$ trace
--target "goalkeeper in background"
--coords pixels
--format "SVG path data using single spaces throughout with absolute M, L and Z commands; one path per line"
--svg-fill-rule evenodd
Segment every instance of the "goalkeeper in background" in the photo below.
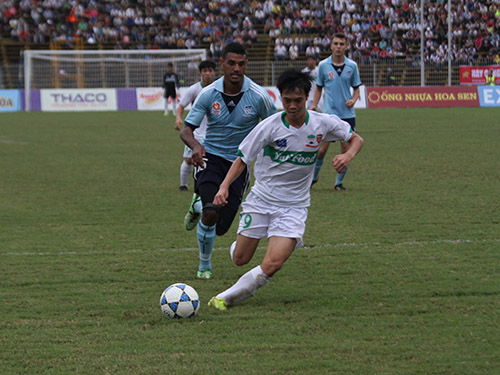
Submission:
M 174 71 L 173 63 L 168 63 L 167 67 L 167 71 L 163 78 L 163 83 L 165 103 L 165 115 L 169 115 L 168 105 L 169 99 L 172 98 L 172 112 L 175 116 L 176 110 L 176 89 L 180 87 L 178 76 Z
M 215 63 L 209 60 L 204 60 L 198 66 L 201 76 L 201 80 L 188 88 L 181 98 L 177 109 L 176 118 L 174 129 L 180 131 L 183 120 L 182 115 L 185 109 L 189 104 L 193 104 L 201 90 L 211 84 L 214 80 L 216 65 Z M 184 159 L 180 167 L 180 184 L 179 191 L 188 191 L 188 181 L 191 173 L 192 159 L 192 150 L 186 145 L 183 155 Z M 205 116 L 200 125 L 194 132 L 195 139 L 202 144 L 205 135 L 207 120 Z

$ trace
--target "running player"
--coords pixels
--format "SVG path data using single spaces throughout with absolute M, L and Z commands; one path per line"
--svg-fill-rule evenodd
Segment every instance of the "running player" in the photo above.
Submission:
M 361 83 L 357 63 L 345 56 L 348 46 L 348 40 L 345 34 L 338 33 L 334 35 L 331 43 L 332 55 L 326 59 L 320 62 L 313 103 L 310 109 L 314 110 L 318 108 L 318 104 L 320 100 L 323 88 L 325 88 L 322 112 L 330 114 L 335 114 L 343 120 L 349 123 L 353 131 L 356 131 L 356 118 L 354 106 L 360 94 L 360 89 Z M 323 143 L 319 152 L 314 174 L 313 183 L 317 182 L 322 164 L 330 143 Z M 346 190 L 343 184 L 343 180 L 347 172 L 347 168 L 344 172 L 337 174 L 334 190 L 341 191 Z M 345 154 L 347 144 L 341 144 L 341 152 Z M 351 94 L 351 86 L 354 92 Z
M 345 171 L 354 156 L 361 150 L 364 140 L 351 129 L 348 123 L 341 120 L 336 116 L 306 110 L 306 103 L 311 85 L 309 74 L 290 68 L 280 76 L 277 85 L 285 111 L 274 115 L 261 122 L 240 144 L 237 158 L 221 184 L 213 202 L 215 206 L 224 207 L 228 203 L 229 187 L 246 169 L 253 160 L 257 159 L 254 166 L 255 183 L 243 204 L 237 239 L 231 247 L 230 254 L 234 263 L 240 266 L 248 263 L 252 258 L 261 238 L 268 237 L 267 250 L 261 265 L 255 267 L 246 273 L 232 286 L 209 301 L 209 306 L 224 310 L 236 303 L 252 297 L 259 288 L 267 284 L 272 276 L 279 270 L 295 249 L 301 246 L 310 202 L 310 187 L 314 171 L 314 164 L 322 142 L 339 141 L 349 143 L 350 147 L 347 152 L 333 157 L 333 166 L 339 172 Z
M 214 81 L 214 77 L 216 65 L 212 60 L 204 60 L 198 66 L 201 76 L 201 80 L 188 88 L 181 98 L 177 110 L 176 121 L 173 128 L 180 131 L 183 122 L 182 115 L 185 109 L 189 104 L 193 104 L 197 96 L 203 88 L 208 86 Z M 183 156 L 184 158 L 180 168 L 180 185 L 179 190 L 184 191 L 188 190 L 188 181 L 191 173 L 192 159 L 191 160 L 192 150 L 186 145 Z M 195 139 L 202 144 L 206 129 L 206 116 L 198 127 L 194 132 Z
M 245 48 L 239 43 L 230 43 L 224 48 L 220 62 L 224 75 L 200 92 L 185 121 L 185 125 L 181 132 L 181 138 L 192 151 L 192 160 L 195 167 L 195 195 L 185 219 L 185 226 L 187 230 L 193 229 L 201 215 L 197 228 L 197 232 L 200 254 L 200 259 L 197 277 L 207 279 L 212 276 L 211 256 L 216 235 L 224 235 L 231 225 L 236 214 L 248 184 L 248 174 L 245 170 L 229 188 L 228 204 L 223 207 L 214 206 L 213 200 L 223 179 L 237 156 L 238 146 L 248 133 L 263 119 L 275 113 L 276 109 L 271 98 L 264 88 L 258 85 L 245 75 L 248 60 Z M 195 139 L 193 131 L 200 126 L 205 115 L 207 119 L 207 128 L 203 146 Z M 201 198 L 203 208 L 201 213 L 198 202 Z

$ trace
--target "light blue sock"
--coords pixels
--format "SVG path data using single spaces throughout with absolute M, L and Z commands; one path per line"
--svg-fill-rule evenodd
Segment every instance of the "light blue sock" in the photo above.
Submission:
M 313 181 L 315 181 L 317 180 L 322 166 L 324 161 L 324 158 L 320 159 L 318 158 L 316 161 L 314 171 Z
M 348 168 L 346 168 L 346 170 L 344 172 L 340 173 L 337 174 L 335 186 L 342 184 L 343 182 L 344 177 L 348 170 Z
M 195 212 L 197 213 L 201 213 L 203 208 L 202 202 L 201 199 L 197 201 L 196 201 L 193 206 Z
M 215 232 L 216 225 L 211 226 L 207 226 L 203 224 L 201 219 L 198 224 L 197 230 L 197 234 L 200 252 L 199 253 L 200 260 L 199 267 L 199 271 L 206 270 L 211 270 L 211 256 L 216 235 L 216 230 Z

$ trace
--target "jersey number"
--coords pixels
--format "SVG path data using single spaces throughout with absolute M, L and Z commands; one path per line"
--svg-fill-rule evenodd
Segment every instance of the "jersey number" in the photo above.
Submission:
M 251 214 L 245 214 L 247 215 L 242 215 L 241 220 L 242 220 L 244 225 L 243 228 L 244 229 L 246 229 L 250 227 L 252 221 L 252 217 Z

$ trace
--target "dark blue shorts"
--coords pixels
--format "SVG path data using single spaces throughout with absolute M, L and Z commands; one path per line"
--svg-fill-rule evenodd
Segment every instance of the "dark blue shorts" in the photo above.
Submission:
M 205 169 L 196 168 L 194 176 L 195 180 L 195 192 L 201 195 L 203 206 L 207 203 L 212 203 L 219 187 L 226 175 L 232 164 L 232 162 L 215 155 L 207 153 L 205 157 Z M 231 208 L 236 211 L 238 210 L 249 183 L 249 175 L 248 168 L 246 168 L 240 175 L 230 186 L 229 190 L 228 203 L 226 206 Z M 202 189 L 202 194 L 200 194 L 200 186 L 204 184 L 209 184 L 216 185 L 217 189 Z

